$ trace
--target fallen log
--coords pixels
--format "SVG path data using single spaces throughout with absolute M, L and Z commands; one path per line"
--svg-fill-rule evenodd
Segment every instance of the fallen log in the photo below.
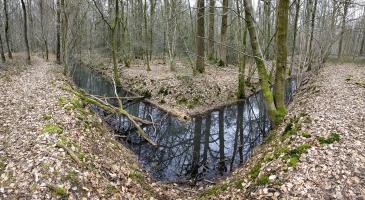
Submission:
M 83 101 L 89 104 L 95 105 L 96 106 L 110 113 L 122 115 L 128 118 L 135 127 L 136 127 L 138 134 L 151 144 L 156 147 L 158 145 L 152 140 L 149 137 L 140 126 L 137 122 L 144 124 L 152 124 L 154 123 L 143 119 L 141 119 L 130 114 L 121 107 L 119 108 L 113 106 L 91 95 L 87 94 L 83 91 L 75 89 L 70 85 L 70 87 L 64 87 L 65 90 L 70 92 L 78 97 Z

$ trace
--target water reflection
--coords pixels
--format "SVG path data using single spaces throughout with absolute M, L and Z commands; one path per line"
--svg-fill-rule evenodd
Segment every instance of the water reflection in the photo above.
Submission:
M 250 157 L 253 147 L 261 143 L 270 128 L 270 122 L 267 117 L 263 102 L 261 93 L 257 93 L 242 101 L 211 112 L 202 116 L 194 117 L 191 122 L 185 123 L 149 104 L 142 101 L 129 101 L 124 104 L 127 111 L 136 116 L 157 122 L 156 126 L 147 126 L 143 128 L 150 137 L 150 138 L 158 143 L 158 147 L 153 147 L 136 134 L 135 130 L 125 117 L 107 113 L 95 107 L 95 109 L 104 119 L 109 124 L 114 128 L 116 132 L 124 136 L 123 142 L 138 155 L 139 161 L 145 169 L 154 177 L 159 180 L 176 181 L 178 182 L 188 180 L 199 181 L 205 179 L 211 179 L 231 172 L 234 168 L 243 163 Z M 107 96 L 114 96 L 113 86 L 101 76 L 92 72 L 86 67 L 79 66 L 72 69 L 73 79 L 76 85 L 92 94 Z M 286 90 L 286 101 L 289 101 L 296 87 L 295 81 L 289 81 Z M 119 91 L 120 95 L 129 95 L 123 91 Z

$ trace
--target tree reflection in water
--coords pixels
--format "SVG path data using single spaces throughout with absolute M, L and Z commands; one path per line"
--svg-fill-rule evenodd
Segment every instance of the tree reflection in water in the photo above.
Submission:
M 191 180 L 194 182 L 205 179 L 207 180 L 224 175 L 230 172 L 236 167 L 245 162 L 250 157 L 253 147 L 262 143 L 265 136 L 268 132 L 270 128 L 270 123 L 267 117 L 262 99 L 261 93 L 257 93 L 238 103 L 224 107 L 201 116 L 194 117 L 191 122 L 183 122 L 151 105 L 141 101 L 132 101 L 125 104 L 126 110 L 132 114 L 142 118 L 157 122 L 156 126 L 147 126 L 143 127 L 152 139 L 158 143 L 158 147 L 153 147 L 147 142 L 140 138 L 133 127 L 125 117 L 115 115 L 111 115 L 95 107 L 95 109 L 105 121 L 113 127 L 117 133 L 124 137 L 123 141 L 138 157 L 139 161 L 145 169 L 148 172 L 156 179 L 161 180 L 178 182 Z M 73 77 L 75 84 L 92 94 L 98 95 L 113 96 L 113 88 L 111 84 L 99 75 L 95 74 L 85 67 L 75 67 L 73 70 Z M 296 88 L 295 81 L 288 81 L 286 92 L 286 100 L 289 101 Z M 120 91 L 121 96 L 127 95 L 127 93 Z

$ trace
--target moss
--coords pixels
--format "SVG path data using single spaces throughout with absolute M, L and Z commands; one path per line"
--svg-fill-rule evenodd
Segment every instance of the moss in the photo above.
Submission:
M 307 149 L 311 148 L 311 145 L 306 143 L 305 144 L 299 145 L 297 148 L 298 153 L 300 154 L 305 153 Z
M 48 187 L 55 196 L 60 196 L 58 197 L 66 198 L 68 196 L 67 192 L 63 186 L 60 186 L 48 185 Z
M 209 199 L 209 197 L 215 196 L 220 193 L 226 191 L 228 189 L 229 185 L 228 183 L 222 183 L 224 184 L 216 185 L 215 185 L 210 188 L 201 194 L 200 198 L 198 199 L 202 200 L 205 199 Z
M 76 170 L 72 170 L 68 172 L 64 178 L 64 180 L 66 180 L 70 181 L 72 185 L 74 185 L 79 186 L 80 184 L 78 172 L 74 171 Z
M 59 106 L 63 107 L 66 103 L 67 102 L 67 98 L 62 96 L 60 98 L 59 96 L 58 102 Z
M 290 158 L 288 162 L 288 166 L 292 167 L 296 167 L 296 166 L 299 161 L 300 157 L 298 155 L 294 155 L 294 156 Z
M 340 135 L 334 132 L 332 132 L 328 138 L 323 137 L 319 136 L 317 137 L 317 141 L 318 140 L 320 144 L 331 144 L 335 142 L 338 142 L 340 139 Z
M 191 109 L 195 107 L 200 104 L 200 98 L 198 97 L 193 97 L 192 100 L 188 101 L 187 106 L 190 110 Z
M 63 127 L 62 129 L 59 125 L 55 124 L 46 124 L 45 126 L 44 124 L 43 131 L 42 129 L 43 133 L 54 134 L 62 134 L 63 132 Z
M 274 156 L 276 159 L 280 157 L 282 154 L 286 154 L 289 150 L 289 148 L 286 144 L 285 146 L 278 148 L 274 151 Z
M 6 163 L 4 161 L 0 160 L 0 174 L 3 174 L 1 173 L 5 170 L 6 166 Z
M 44 120 L 48 120 L 52 119 L 52 115 L 46 114 L 44 114 L 43 117 Z
M 74 97 L 72 98 L 71 98 L 70 102 L 73 106 L 75 108 L 84 108 L 84 104 L 79 98 L 75 97 Z
M 141 182 L 145 179 L 144 178 L 142 174 L 138 172 L 133 172 L 129 174 L 129 176 L 131 179 L 140 183 Z
M 109 184 L 108 186 L 107 184 L 106 190 L 110 193 L 117 193 L 118 191 L 118 189 L 113 185 Z
M 262 175 L 257 179 L 256 184 L 259 185 L 265 185 L 269 183 L 269 177 L 266 175 Z
M 311 134 L 306 131 L 305 131 L 301 133 L 302 136 L 306 138 L 310 138 L 311 136 Z
M 225 65 L 224 61 L 220 59 L 217 64 L 218 64 L 219 67 L 224 67 Z
M 361 80 L 358 80 L 354 83 L 357 85 L 361 87 L 365 87 L 365 82 Z
M 183 97 L 178 100 L 177 101 L 178 104 L 183 105 L 181 104 L 186 104 L 188 101 L 186 97 Z
M 302 144 L 287 152 L 286 154 L 283 158 L 284 160 L 288 160 L 288 166 L 293 167 L 295 167 L 299 161 L 300 158 L 302 154 L 306 152 L 306 150 L 310 148 L 312 146 L 309 144 Z
M 259 163 L 253 166 L 249 172 L 250 177 L 253 179 L 257 178 L 260 172 L 261 168 L 261 163 Z
M 238 180 L 234 182 L 234 187 L 237 189 L 243 189 L 243 180 Z
M 345 80 L 347 81 L 351 81 L 353 77 L 352 75 L 347 75 Z
M 158 94 L 162 94 L 164 96 L 168 95 L 169 93 L 168 89 L 164 87 L 161 87 L 159 90 Z
M 152 93 L 147 89 L 146 89 L 142 91 L 141 94 L 142 96 L 146 98 L 150 98 L 152 95 Z

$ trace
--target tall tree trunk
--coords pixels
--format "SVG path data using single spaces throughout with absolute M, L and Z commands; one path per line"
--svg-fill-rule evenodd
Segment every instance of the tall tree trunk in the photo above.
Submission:
M 277 41 L 276 48 L 277 46 L 276 55 L 276 71 L 275 75 L 274 96 L 275 106 L 276 106 L 278 113 L 282 114 L 283 116 L 286 111 L 285 106 L 284 92 L 285 90 L 285 80 L 287 60 L 287 40 L 288 24 L 288 20 L 289 0 L 279 0 L 278 4 L 277 13 Z
M 246 56 L 242 53 L 238 53 L 239 74 L 238 81 L 238 87 L 237 96 L 239 99 L 243 99 L 245 96 L 245 74 Z M 243 29 L 241 21 L 242 16 L 239 14 L 238 17 L 237 21 L 238 29 L 238 35 L 237 39 L 240 47 L 241 51 L 246 52 L 246 46 L 247 32 L 247 28 L 245 27 L 243 31 L 243 36 L 242 33 L 242 29 Z M 239 0 L 236 0 L 236 5 L 237 13 L 242 13 L 241 12 L 240 6 L 239 4 Z
M 27 5 L 28 9 L 27 7 L 27 11 L 29 20 L 29 27 L 28 32 L 29 30 L 29 35 L 30 43 L 29 41 L 30 47 L 31 52 L 32 50 L 33 49 L 35 45 L 34 44 L 34 24 L 32 10 L 32 0 L 28 0 Z
M 68 15 L 66 14 L 65 5 L 65 0 L 61 0 L 60 4 L 61 4 L 61 11 L 62 15 L 61 22 L 62 45 L 61 43 L 62 49 L 62 61 L 64 65 L 64 69 L 63 71 L 64 75 L 66 75 L 68 70 L 68 49 L 67 45 L 68 27 Z
M 318 0 L 314 0 L 313 11 L 312 9 L 311 26 L 311 30 L 309 43 L 309 47 L 308 51 L 309 53 L 308 55 L 309 59 L 307 71 L 310 71 L 312 66 L 312 62 L 313 52 L 312 47 L 314 35 L 315 20 L 317 7 Z
M 57 20 L 56 25 L 56 60 L 57 64 L 61 64 L 61 35 L 60 31 L 61 23 L 61 15 L 60 0 L 57 0 L 57 6 L 56 15 Z
M 119 17 L 119 4 L 118 6 L 119 0 L 115 0 L 115 16 L 114 21 L 111 28 L 111 38 L 112 52 L 113 70 L 114 77 L 116 85 L 121 86 L 120 75 L 119 76 L 118 65 L 116 55 L 117 54 L 116 39 L 116 28 L 118 23 Z
M 226 48 L 227 42 L 227 29 L 228 11 L 228 7 L 229 3 L 228 0 L 223 0 L 223 5 L 221 28 L 221 40 L 219 56 L 220 57 L 219 60 L 221 66 L 223 66 L 227 65 L 227 46 Z
M 150 28 L 149 43 L 149 60 L 152 61 L 153 45 L 153 34 L 154 28 L 155 14 L 156 0 L 150 0 L 150 17 L 149 22 L 150 20 L 150 25 L 149 30 Z
M 362 23 L 363 27 L 362 25 L 363 30 L 362 33 L 362 37 L 360 47 L 359 56 L 362 56 L 364 53 L 365 37 L 365 30 L 364 32 L 365 28 L 365 8 L 364 6 L 363 16 Z
M 196 46 L 197 50 L 196 67 L 196 71 L 200 73 L 202 73 L 205 71 L 204 62 L 204 47 L 205 27 L 204 17 L 205 11 L 205 4 L 204 0 L 198 0 L 197 3 L 198 7 L 197 16 L 197 31 Z
M 264 23 L 263 21 L 264 29 L 264 38 L 265 44 L 264 55 L 265 59 L 269 59 L 270 57 L 270 49 L 271 31 L 271 21 L 270 17 L 271 13 L 271 0 L 264 0 Z
M 149 54 L 148 56 L 150 50 L 149 49 L 149 39 L 147 18 L 148 18 L 147 9 L 147 0 L 144 0 L 144 6 L 143 10 L 144 16 L 144 23 L 145 39 L 145 52 L 144 50 L 145 54 L 146 62 L 147 69 L 145 70 L 150 71 L 151 71 L 149 58 Z
M 340 58 L 342 57 L 342 52 L 343 40 L 343 36 L 345 32 L 346 24 L 347 13 L 348 11 L 349 2 L 350 1 L 346 0 L 342 3 L 345 5 L 343 5 L 344 10 L 342 20 L 340 38 L 339 42 L 338 53 L 337 57 Z
M 40 23 L 41 27 L 42 37 L 44 44 L 44 49 L 46 57 L 47 62 L 49 58 L 48 47 L 48 43 L 47 36 L 44 29 L 44 21 L 43 4 L 43 0 L 41 0 L 39 1 L 40 13 Z
M 6 59 L 3 46 L 3 42 L 1 37 L 1 33 L 0 36 L 0 43 L 1 57 L 3 63 L 7 62 L 6 61 Z
M 215 14 L 215 0 L 209 0 L 209 17 L 208 34 L 208 59 L 213 60 L 215 56 L 214 55 L 214 34 Z
M 12 59 L 12 53 L 11 44 L 11 40 L 9 32 L 9 18 L 7 6 L 8 6 L 7 1 L 8 0 L 4 0 L 4 5 L 5 21 L 5 37 L 7 45 L 8 55 L 9 58 Z
M 293 69 L 294 61 L 294 56 L 296 47 L 296 43 L 298 28 L 298 23 L 300 8 L 300 0 L 296 0 L 295 14 L 294 25 L 293 30 L 294 28 L 292 47 L 291 59 L 290 68 L 290 76 L 291 74 Z
M 269 79 L 263 58 L 263 56 L 259 45 L 257 39 L 255 24 L 253 12 L 252 4 L 251 0 L 244 0 L 245 13 L 245 17 L 247 25 L 247 28 L 249 32 L 252 49 L 258 71 L 260 84 L 263 95 L 265 107 L 266 107 L 269 117 L 274 126 L 278 124 L 282 120 L 282 116 L 278 115 L 274 102 L 273 95 L 270 88 Z
M 21 1 L 23 12 L 24 24 L 23 22 L 24 28 L 24 40 L 26 48 L 27 53 L 27 57 L 26 59 L 28 64 L 30 64 L 30 51 L 28 38 L 27 25 L 27 16 L 26 7 L 24 1 L 25 0 L 21 0 Z

